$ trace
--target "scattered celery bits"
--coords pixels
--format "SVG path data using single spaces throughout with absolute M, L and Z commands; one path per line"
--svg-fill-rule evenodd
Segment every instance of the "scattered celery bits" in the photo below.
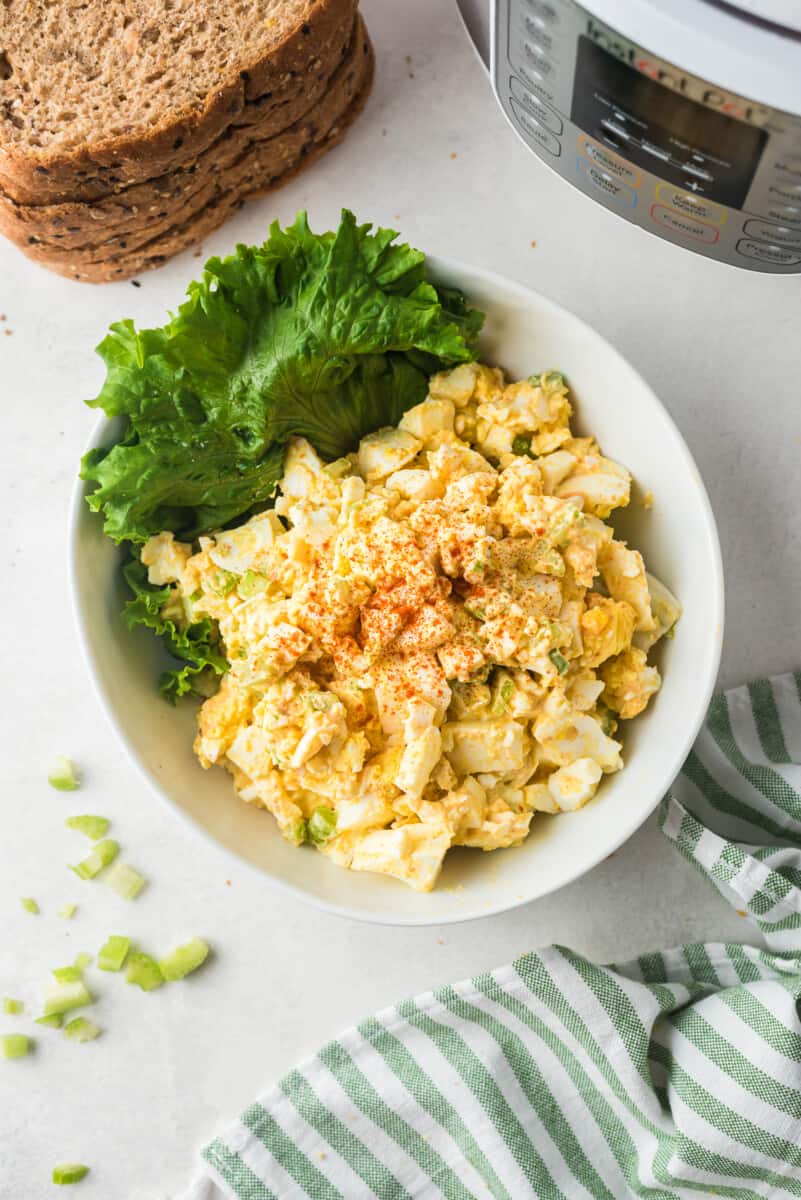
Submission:
M 74 965 L 79 971 L 83 972 L 87 966 L 91 965 L 94 957 L 86 952 L 81 952 L 75 957 Z
M 66 826 L 71 829 L 83 834 L 95 842 L 104 837 L 109 830 L 110 822 L 106 817 L 85 814 L 68 817 L 65 822 Z
M 21 1014 L 24 1010 L 24 1004 L 20 1000 L 5 996 L 2 1001 L 3 1012 L 7 1014 L 14 1015 Z
M 40 913 L 40 909 L 36 900 L 30 897 L 24 897 L 20 899 L 21 905 L 26 912 L 36 915 Z
M 110 865 L 116 857 L 119 851 L 119 846 L 117 842 L 111 839 L 106 839 L 96 843 L 88 856 L 79 863 L 70 867 L 79 878 L 86 880 L 94 878 L 106 867 Z
M 335 833 L 337 820 L 336 814 L 332 809 L 325 806 L 318 806 L 312 813 L 308 823 L 308 837 L 314 844 L 319 844 L 328 840 Z
M 146 884 L 145 878 L 129 865 L 123 862 L 114 864 L 105 877 L 105 882 L 124 899 L 133 900 L 139 894 Z
M 59 1185 L 73 1184 L 79 1182 L 84 1179 L 89 1172 L 89 1167 L 83 1164 L 73 1163 L 64 1163 L 54 1166 L 52 1176 L 52 1183 Z
M 84 1043 L 95 1039 L 101 1034 L 102 1030 L 92 1021 L 85 1017 L 77 1017 L 70 1020 L 64 1027 L 63 1032 L 65 1037 L 79 1043 Z
M 83 981 L 79 979 L 47 985 L 44 996 L 44 1016 L 63 1013 L 75 1008 L 84 1007 L 92 1003 L 92 996 Z
M 0 1058 L 8 1060 L 26 1056 L 30 1051 L 32 1047 L 31 1039 L 24 1035 L 18 1034 L 9 1034 L 0 1036 Z
M 206 942 L 199 938 L 195 937 L 185 944 L 176 948 L 159 960 L 159 967 L 165 980 L 170 981 L 178 981 L 201 966 L 208 956 L 209 948 Z
M 52 973 L 57 982 L 64 983 L 80 981 L 82 977 L 82 970 L 76 966 L 72 965 L 54 969 Z
M 67 903 L 58 910 L 59 917 L 69 920 L 73 918 L 78 908 L 77 904 L 73 903 Z
M 63 1025 L 63 1015 L 60 1013 L 51 1013 L 51 1014 L 41 1016 L 35 1019 L 35 1023 L 46 1027 L 59 1028 Z
M 137 985 L 144 991 L 150 991 L 162 986 L 165 980 L 159 965 L 153 958 L 141 951 L 131 951 L 128 956 L 126 970 L 126 982 Z
M 120 935 L 112 935 L 107 940 L 98 953 L 97 962 L 99 969 L 111 972 L 117 972 L 122 968 L 130 948 L 130 939 Z
M 52 769 L 48 776 L 48 781 L 53 788 L 63 791 L 69 791 L 76 790 L 79 786 L 79 781 L 72 762 L 67 756 L 58 756 Z

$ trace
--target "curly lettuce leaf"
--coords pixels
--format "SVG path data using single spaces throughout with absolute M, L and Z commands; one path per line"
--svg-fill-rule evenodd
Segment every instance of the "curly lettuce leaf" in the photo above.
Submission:
M 216 688 L 218 679 L 228 668 L 228 663 L 220 648 L 216 625 L 208 618 L 187 624 L 178 612 L 169 613 L 175 596 L 170 586 L 158 587 L 149 583 L 146 568 L 139 560 L 130 560 L 124 568 L 123 575 L 134 596 L 124 605 L 123 616 L 129 630 L 141 625 L 153 630 L 162 639 L 169 653 L 185 665 L 161 674 L 159 685 L 160 693 L 173 704 L 189 693 L 208 697 Z
M 166 528 L 187 539 L 230 523 L 269 503 L 281 474 L 285 447 L 291 435 L 305 435 L 324 458 L 334 459 L 353 449 L 364 433 L 397 422 L 404 411 L 424 398 L 430 372 L 475 358 L 473 347 L 484 315 L 468 308 L 458 291 L 437 288 L 426 280 L 424 253 L 395 242 L 396 232 L 359 224 L 346 209 L 336 232 L 313 234 L 303 212 L 287 230 L 274 223 L 262 247 L 239 246 L 227 259 L 212 258 L 174 317 L 162 328 L 137 331 L 130 320 L 115 324 L 97 350 L 108 368 L 104 387 L 91 405 L 125 421 L 122 437 L 116 444 L 90 452 L 83 460 L 81 476 L 97 485 L 88 498 L 91 509 L 103 512 L 105 532 L 115 540 L 139 543 Z

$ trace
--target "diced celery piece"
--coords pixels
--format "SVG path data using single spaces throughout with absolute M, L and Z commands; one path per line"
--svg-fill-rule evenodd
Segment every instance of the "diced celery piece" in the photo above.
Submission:
M 58 1013 L 63 1013 L 75 1008 L 84 1007 L 92 1002 L 92 995 L 81 979 L 75 981 L 51 984 L 45 989 L 44 1002 L 44 1015 L 48 1016 Z
M 64 1185 L 77 1183 L 84 1179 L 89 1172 L 89 1167 L 83 1164 L 73 1163 L 63 1163 L 54 1166 L 52 1176 L 52 1183 L 59 1185 Z
M 53 788 L 64 791 L 76 790 L 79 786 L 79 780 L 76 774 L 73 764 L 67 756 L 58 756 L 52 769 L 48 776 L 48 781 Z
M 326 806 L 318 806 L 313 812 L 308 822 L 308 835 L 310 840 L 316 844 L 322 843 L 330 838 L 335 833 L 337 817 L 334 811 Z
M 518 434 L 513 437 L 512 448 L 513 454 L 520 456 L 531 456 L 531 434 Z
M 95 1039 L 101 1034 L 102 1030 L 92 1021 L 85 1017 L 76 1017 L 69 1021 L 64 1027 L 64 1036 L 71 1040 L 81 1043 L 87 1042 Z
M 88 815 L 77 815 L 66 819 L 65 823 L 67 827 L 83 834 L 92 840 L 96 841 L 106 836 L 111 822 L 103 816 Z
M 78 905 L 74 903 L 67 903 L 58 910 L 59 917 L 68 920 L 73 918 L 78 909 Z
M 9 1060 L 25 1056 L 29 1053 L 32 1046 L 31 1040 L 26 1035 L 16 1034 L 0 1035 L 0 1058 Z
M 24 910 L 34 915 L 39 914 L 40 910 L 39 906 L 35 899 L 28 897 L 22 897 L 20 902 Z
M 560 675 L 565 674 L 569 668 L 569 664 L 566 658 L 557 650 L 554 649 L 549 652 L 549 657 L 551 661 Z
M 58 983 L 68 983 L 81 981 L 82 975 L 82 971 L 77 967 L 73 965 L 55 969 L 51 972 Z
M 86 858 L 70 868 L 81 878 L 85 880 L 94 878 L 115 859 L 119 851 L 119 846 L 117 842 L 111 839 L 105 839 L 97 843 Z
M 165 980 L 170 981 L 178 981 L 201 966 L 208 956 L 209 948 L 206 942 L 199 938 L 195 937 L 185 944 L 176 948 L 159 960 L 159 967 Z
M 3 1012 L 7 1014 L 14 1015 L 21 1014 L 24 1010 L 24 1003 L 17 999 L 10 997 L 4 996 L 2 1002 Z
M 98 953 L 97 964 L 100 970 L 116 972 L 121 969 L 130 948 L 130 938 L 118 935 L 112 935 L 107 940 Z
M 296 845 L 301 845 L 307 840 L 308 832 L 308 823 L 304 818 L 298 818 L 284 835 L 292 842 Z
M 126 982 L 137 985 L 144 991 L 154 990 L 163 984 L 164 978 L 158 964 L 153 958 L 141 951 L 132 951 L 128 954 L 126 969 Z
M 93 958 L 91 955 L 85 952 L 80 952 L 76 957 L 74 961 L 74 966 L 81 972 L 83 972 L 87 966 L 91 965 Z
M 132 900 L 139 894 L 146 884 L 146 879 L 128 864 L 119 861 L 106 873 L 105 882 L 124 899 Z
M 60 1013 L 53 1013 L 35 1018 L 35 1023 L 48 1027 L 59 1028 L 63 1025 L 63 1015 Z

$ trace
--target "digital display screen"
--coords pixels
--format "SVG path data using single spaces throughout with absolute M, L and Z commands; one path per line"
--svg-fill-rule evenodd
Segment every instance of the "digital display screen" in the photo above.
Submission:
M 767 140 L 766 132 L 708 108 L 651 78 L 610 54 L 586 35 L 579 36 L 571 120 L 592 137 L 618 151 L 627 160 L 680 187 L 732 207 L 741 209 Z

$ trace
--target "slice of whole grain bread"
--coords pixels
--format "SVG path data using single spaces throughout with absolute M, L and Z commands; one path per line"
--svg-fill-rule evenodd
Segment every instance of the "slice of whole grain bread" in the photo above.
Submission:
M 72 0 L 2 0 L 0 7 L 0 185 L 8 196 L 24 204 L 92 198 L 192 161 L 242 112 L 247 103 L 303 90 L 319 59 L 323 67 L 349 34 L 357 0 L 103 0 L 103 4 Z
M 295 156 L 284 157 L 278 174 L 274 147 L 256 142 L 243 154 L 239 163 L 228 171 L 217 176 L 219 188 L 211 199 L 184 220 L 178 220 L 137 248 L 117 246 L 116 252 L 109 253 L 110 246 L 89 249 L 84 252 L 27 244 L 19 247 L 29 256 L 57 273 L 82 281 L 99 282 L 125 279 L 160 265 L 167 259 L 199 241 L 216 228 L 249 199 L 279 187 L 341 140 L 350 124 L 360 113 L 369 94 L 374 70 L 374 57 L 368 41 L 368 53 L 360 55 L 354 66 L 353 84 L 348 102 L 324 130 L 320 128 L 313 140 L 304 142 Z
M 306 142 L 313 142 L 319 130 L 324 130 L 331 114 L 339 110 L 359 84 L 354 70 L 358 57 L 369 53 L 369 43 L 363 21 L 357 16 L 344 56 L 326 82 L 325 96 L 298 115 L 295 102 L 290 102 L 285 111 L 294 119 L 276 135 L 274 109 L 258 121 L 258 112 L 245 113 L 192 163 L 151 181 L 133 185 L 110 197 L 94 201 L 31 206 L 18 204 L 0 192 L 0 232 L 18 244 L 52 246 L 64 249 L 82 249 L 115 240 L 117 251 L 125 240 L 131 249 L 206 204 L 221 187 L 215 178 L 233 168 L 254 143 L 273 139 L 276 162 L 276 175 L 282 172 L 281 162 L 293 157 Z

